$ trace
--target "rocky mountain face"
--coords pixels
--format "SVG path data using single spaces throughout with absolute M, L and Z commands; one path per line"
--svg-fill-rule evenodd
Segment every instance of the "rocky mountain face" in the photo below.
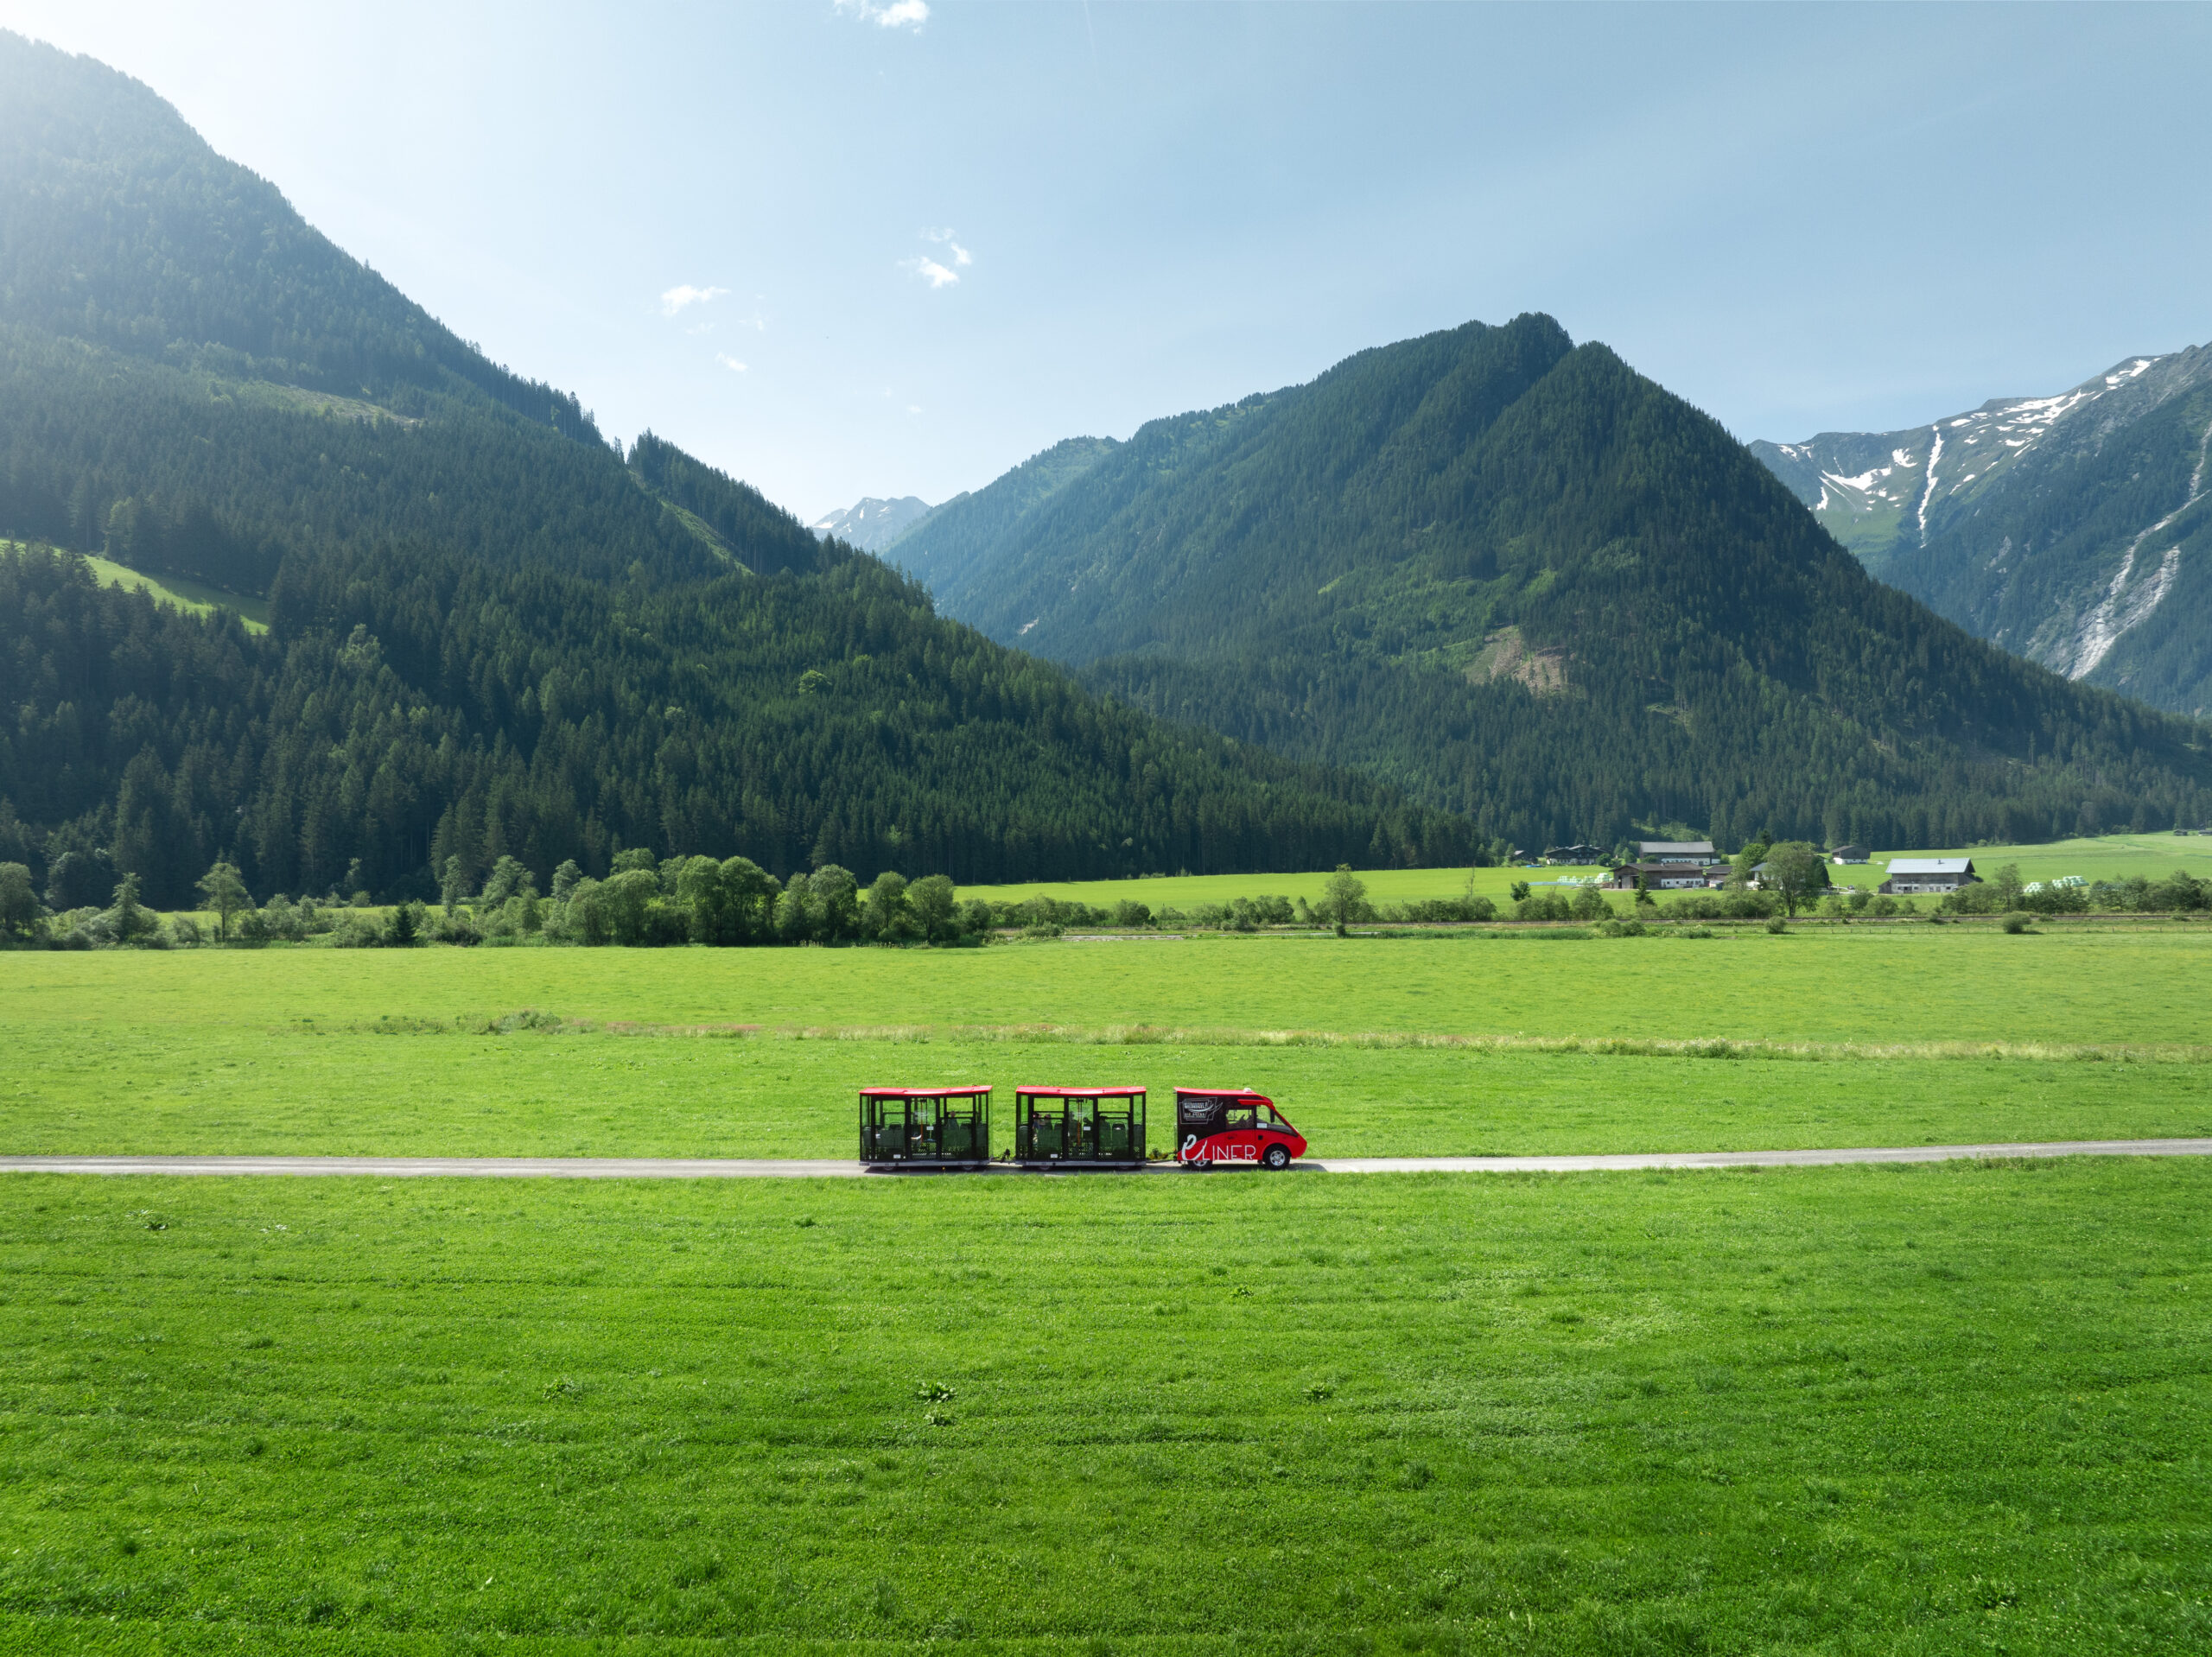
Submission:
M 1873 573 L 1991 641 L 2073 678 L 2120 689 L 2164 708 L 2200 715 L 2212 712 L 2212 346 L 2128 358 L 2056 397 L 1998 399 L 1923 427 L 1887 433 L 1826 433 L 1799 443 L 1753 442 L 1755 453 Z
M 896 543 L 930 514 L 933 508 L 915 496 L 893 498 L 864 498 L 851 507 L 830 513 L 810 526 L 819 537 L 838 539 L 863 550 L 880 554 Z

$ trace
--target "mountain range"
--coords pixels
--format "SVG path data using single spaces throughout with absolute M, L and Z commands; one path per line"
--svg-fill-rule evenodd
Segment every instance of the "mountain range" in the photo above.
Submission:
M 818 536 L 838 539 L 863 550 L 880 554 L 927 517 L 932 509 L 917 497 L 908 496 L 893 499 L 865 498 L 852 506 L 830 514 L 810 526 Z
M 1941 844 L 2202 821 L 2212 810 L 2207 727 L 2018 659 L 1869 576 L 1783 483 L 1708 417 L 1543 315 L 1459 327 L 1358 353 L 1310 383 L 1148 423 L 1127 441 L 1073 437 L 914 520 L 878 560 L 653 433 L 613 445 L 575 397 L 495 365 L 300 219 L 274 186 L 217 156 L 152 91 L 94 62 L 0 35 L 0 860 L 98 855 L 168 904 L 218 855 L 238 861 L 257 889 L 424 893 L 515 854 L 544 878 L 563 859 L 602 873 L 618 848 L 752 857 L 779 875 L 825 863 L 977 881 L 1465 861 L 1555 841 L 1614 842 L 1637 829 Z M 97 583 L 88 555 L 266 601 L 267 632 Z M 2171 496 L 2194 394 L 2171 397 L 2098 453 L 2155 454 Z M 891 534 L 882 501 L 855 526 Z
M 1754 442 L 1751 448 L 1874 574 L 1975 632 L 2070 678 L 2121 690 L 2161 708 L 2196 715 L 2212 714 L 2212 346 L 2130 358 L 2056 397 L 1999 398 L 1924 426 L 1886 433 L 1824 433 L 1800 443 Z
M 575 398 L 497 366 L 305 223 L 271 184 L 218 156 L 151 90 L 97 63 L 0 33 L 0 859 L 42 867 L 74 850 L 141 876 L 149 902 L 178 904 L 213 858 L 235 860 L 257 890 L 432 893 L 450 868 L 467 882 L 511 853 L 546 879 L 565 858 L 603 873 L 617 848 L 750 856 L 779 875 L 823 863 L 980 880 L 1462 860 L 1474 849 L 1467 823 L 1376 784 L 1159 721 L 936 613 L 920 586 L 649 432 L 626 450 L 606 441 Z M 98 584 L 80 552 L 268 600 L 266 634 Z
M 1307 384 L 1147 423 L 1125 444 L 1074 439 L 937 511 L 890 555 L 930 583 L 942 607 L 998 638 L 1071 664 L 1091 684 L 1158 713 L 1304 759 L 1362 770 L 1474 821 L 1487 839 L 1615 842 L 1636 825 L 1690 824 L 1727 841 L 1761 832 L 1894 845 L 2045 837 L 2108 824 L 2199 821 L 2210 803 L 2205 729 L 2020 661 L 1871 577 L 1778 479 L 1715 422 L 1632 370 L 1603 344 L 1574 342 L 1551 318 L 1528 314 L 1499 327 L 1474 324 L 1357 354 Z

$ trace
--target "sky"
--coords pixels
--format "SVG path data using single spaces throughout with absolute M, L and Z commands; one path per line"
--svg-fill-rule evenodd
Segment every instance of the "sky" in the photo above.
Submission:
M 1751 438 L 1910 426 L 2001 397 L 2055 393 L 2126 356 L 2212 341 L 2212 7 L 1233 5 L 786 0 L 772 4 L 513 4 L 0 0 L 0 25 L 97 57 L 149 83 L 223 153 L 274 181 L 305 217 L 499 362 L 577 393 L 613 436 L 652 429 L 811 519 L 865 495 L 944 499 L 1074 434 L 1127 435 L 1144 421 L 1306 380 L 1354 351 L 1464 322 L 1544 310 Z

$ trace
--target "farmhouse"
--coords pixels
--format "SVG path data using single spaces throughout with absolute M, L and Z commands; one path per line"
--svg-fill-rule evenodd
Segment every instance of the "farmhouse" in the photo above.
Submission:
M 1949 893 L 1966 885 L 1980 883 L 1980 877 L 1974 872 L 1971 858 L 1936 858 L 1918 859 L 1897 858 L 1888 864 L 1888 877 L 1878 889 L 1880 892 L 1904 895 Z
M 1827 854 L 1829 860 L 1835 865 L 1867 864 L 1870 860 L 1870 854 L 1866 848 L 1856 845 L 1847 845 L 1835 848 Z
M 1637 856 L 1639 863 L 1656 864 L 1712 866 L 1723 860 L 1710 841 L 1637 841 Z
M 1678 861 L 1641 861 L 1617 866 L 1607 886 L 1611 890 L 1634 891 L 1641 879 L 1646 891 L 1700 889 L 1719 883 L 1726 876 L 1726 865 L 1711 866 Z

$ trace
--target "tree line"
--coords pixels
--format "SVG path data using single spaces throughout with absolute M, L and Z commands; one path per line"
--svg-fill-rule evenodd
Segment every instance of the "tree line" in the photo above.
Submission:
M 456 859 L 473 881 L 512 855 L 547 882 L 563 861 L 604 880 L 619 848 L 646 846 L 658 856 L 744 856 L 781 879 L 825 865 L 986 884 L 1141 873 L 1466 863 L 1474 849 L 1466 823 L 1378 785 L 1161 722 L 1084 691 L 1065 674 L 935 616 L 921 590 L 874 561 L 855 557 L 806 576 L 730 572 L 691 583 L 609 585 L 535 566 L 501 569 L 449 554 L 395 546 L 283 564 L 262 637 L 225 613 L 200 618 L 98 582 L 74 556 L 30 546 L 0 556 L 0 856 L 36 867 L 41 886 L 136 873 L 150 904 L 179 907 L 209 863 L 226 858 L 256 891 L 431 898 Z

